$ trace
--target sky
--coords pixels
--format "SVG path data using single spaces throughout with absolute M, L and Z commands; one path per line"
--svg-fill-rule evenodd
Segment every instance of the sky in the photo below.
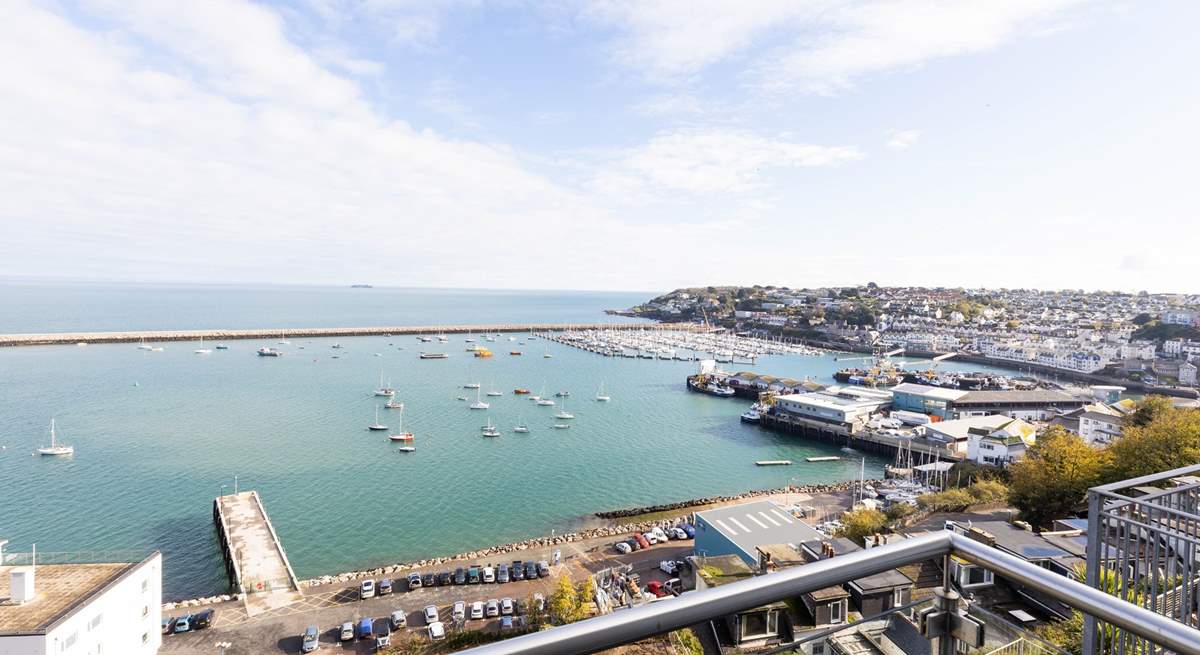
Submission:
M 1199 3 L 1098 0 L 741 0 L 546 0 L 339 0 L 162 2 L 158 0 L 0 1 L 0 276 L 146 281 L 347 284 L 447 287 L 654 290 L 713 284 L 990 286 L 1199 292 L 1200 192 L 1194 159 L 1200 150 Z

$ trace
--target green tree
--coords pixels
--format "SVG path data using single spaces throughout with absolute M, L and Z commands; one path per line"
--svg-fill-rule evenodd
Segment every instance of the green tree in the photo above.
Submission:
M 1124 423 L 1126 427 L 1140 427 L 1147 426 L 1158 418 L 1175 410 L 1173 403 L 1169 397 L 1157 395 L 1151 395 L 1138 402 L 1133 412 L 1126 416 Z
M 1019 510 L 1023 519 L 1037 526 L 1047 525 L 1054 519 L 1064 517 L 1084 500 L 1088 488 L 1102 482 L 1109 467 L 1110 457 L 1106 451 L 1095 449 L 1085 443 L 1081 437 L 1058 426 L 1051 426 L 1039 436 L 1035 445 L 1030 448 L 1025 458 L 1010 467 L 1009 501 Z
M 548 610 L 554 621 L 559 624 L 566 624 L 579 620 L 580 606 L 578 595 L 568 575 L 559 575 L 554 589 L 548 601 Z
M 886 526 L 888 522 L 887 516 L 882 512 L 872 509 L 861 509 L 848 512 L 842 515 L 841 521 L 844 526 L 838 530 L 838 536 L 848 538 L 860 545 L 864 545 L 865 537 L 882 531 Z
M 1146 324 L 1150 322 L 1154 318 L 1149 314 L 1143 312 L 1134 317 L 1131 321 L 1136 325 L 1141 326 Z
M 1122 436 L 1109 448 L 1113 461 L 1113 474 L 1115 479 L 1127 479 L 1200 463 L 1200 410 L 1172 408 L 1167 400 L 1165 409 L 1147 411 L 1152 417 L 1142 425 L 1135 415 L 1146 408 L 1155 397 L 1150 397 L 1131 416 L 1131 425 L 1123 429 Z

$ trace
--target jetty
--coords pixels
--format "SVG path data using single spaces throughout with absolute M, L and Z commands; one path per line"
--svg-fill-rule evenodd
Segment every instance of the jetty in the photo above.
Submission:
M 231 586 L 240 596 L 249 616 L 289 605 L 302 599 L 301 588 L 257 491 L 247 491 L 217 497 L 214 501 L 213 515 Z
M 525 324 L 497 324 L 303 328 L 235 329 L 169 330 L 107 332 L 84 332 L 0 334 L 0 347 L 9 346 L 59 345 L 145 342 L 194 341 L 202 338 L 213 341 L 232 340 L 277 339 L 284 335 L 291 339 L 334 337 L 422 335 L 481 333 L 513 333 L 518 332 L 539 333 L 562 332 L 580 330 L 643 330 L 650 326 L 644 323 L 582 324 L 529 323 Z

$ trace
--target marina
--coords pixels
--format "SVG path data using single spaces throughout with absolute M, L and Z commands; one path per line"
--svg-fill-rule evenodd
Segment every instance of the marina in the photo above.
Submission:
M 542 331 L 537 335 L 541 338 L 603 356 L 674 361 L 693 361 L 711 358 L 719 363 L 734 363 L 755 364 L 760 357 L 771 355 L 820 355 L 824 351 L 801 344 L 746 336 L 695 325 L 681 324 L 652 326 L 627 326 L 611 327 L 579 326 L 561 331 Z

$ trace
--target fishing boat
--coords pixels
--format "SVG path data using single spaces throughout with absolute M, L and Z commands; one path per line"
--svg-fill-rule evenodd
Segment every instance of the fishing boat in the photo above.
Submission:
M 386 385 L 384 384 L 383 371 L 381 368 L 379 386 L 374 392 L 374 395 L 378 397 L 395 397 L 395 389 L 390 386 L 390 382 Z
M 271 348 L 266 346 L 264 346 L 256 351 L 258 356 L 263 357 L 278 357 L 282 356 L 282 352 Z
M 388 437 L 390 441 L 411 441 L 415 438 L 412 432 L 403 432 L 403 407 L 402 405 L 398 420 L 399 425 L 396 433 L 389 434 Z
M 607 402 L 611 400 L 610 396 L 606 395 L 604 391 L 604 386 L 603 381 L 600 384 L 595 400 L 601 402 Z
M 202 335 L 200 338 L 200 347 L 194 350 L 194 354 L 210 354 L 212 351 L 212 349 L 204 347 L 204 339 Z
M 423 352 L 419 354 L 419 359 L 445 359 L 449 357 L 446 353 L 429 353 Z
M 71 455 L 75 452 L 73 446 L 65 444 L 61 444 L 57 442 L 56 433 L 55 420 L 51 419 L 49 430 L 51 441 L 49 446 L 38 448 L 37 451 L 40 455 L 47 456 L 60 456 Z
M 761 419 L 761 415 L 756 409 L 750 409 L 740 415 L 740 420 L 743 422 L 755 424 L 759 423 Z
M 480 398 L 480 392 L 477 384 L 476 386 L 477 398 L 475 402 L 470 404 L 469 408 L 473 410 L 485 410 L 490 407 L 489 403 L 483 402 Z
M 375 431 L 384 431 L 388 429 L 388 425 L 380 424 L 379 421 L 379 407 L 377 404 L 375 414 L 375 420 L 373 424 L 368 425 L 368 430 Z

